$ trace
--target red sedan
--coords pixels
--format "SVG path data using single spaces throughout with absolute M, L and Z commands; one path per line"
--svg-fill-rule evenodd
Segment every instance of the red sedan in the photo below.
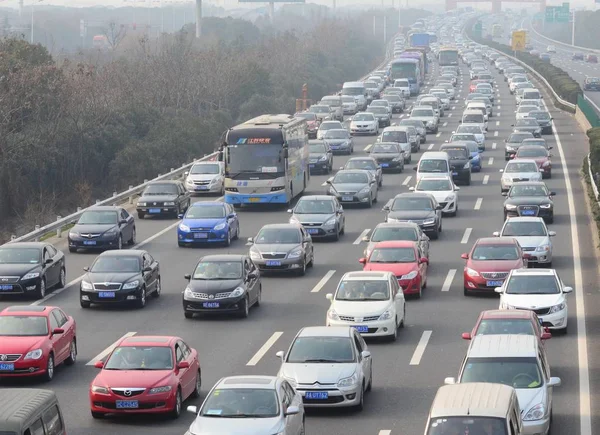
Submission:
M 36 376 L 41 376 L 44 380 L 49 381 L 53 379 L 55 372 L 55 367 L 64 362 L 67 366 L 75 363 L 77 354 L 76 335 L 76 324 L 73 318 L 65 314 L 60 308 L 47 306 L 13 306 L 5 309 L 0 313 L 0 378 Z
M 180 416 L 183 402 L 189 397 L 199 397 L 201 385 L 201 370 L 197 351 L 186 344 L 181 338 L 165 336 L 133 336 L 122 339 L 106 360 L 96 362 L 94 367 L 102 369 L 90 385 L 90 394 L 91 413 L 94 418 L 101 418 L 108 414 L 168 413 L 174 419 Z
M 527 268 L 527 259 L 516 239 L 510 237 L 496 238 L 491 237 L 489 238 L 481 238 L 476 241 L 470 253 L 465 253 L 460 256 L 467 261 L 464 270 L 464 295 L 467 296 L 474 292 L 480 292 L 493 293 L 495 288 L 501 286 L 508 274 L 512 269 Z
M 388 271 L 394 273 L 405 295 L 414 295 L 419 299 L 422 293 L 422 289 L 426 288 L 427 280 L 428 259 L 424 256 L 419 247 L 414 241 L 384 241 L 375 244 L 371 253 L 368 258 L 362 258 L 358 261 L 364 265 L 364 271 Z
M 521 159 L 534 160 L 542 173 L 542 178 L 551 178 L 552 165 L 551 160 L 552 154 L 550 154 L 549 150 L 544 147 L 537 145 L 525 145 L 518 148 L 517 152 L 514 157 L 515 160 Z
M 472 331 L 463 333 L 462 338 L 466 340 L 470 340 L 474 337 L 480 335 L 514 334 L 535 335 L 542 341 L 552 338 L 548 328 L 542 327 L 541 322 L 536 313 L 530 310 L 488 310 L 482 311 Z

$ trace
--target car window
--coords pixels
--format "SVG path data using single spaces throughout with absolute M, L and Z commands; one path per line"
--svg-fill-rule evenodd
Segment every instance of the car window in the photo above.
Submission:
M 53 258 L 52 257 L 46 248 L 45 248 L 43 252 L 43 259 L 44 263 L 49 259 Z
M 37 420 L 30 426 L 30 428 L 26 430 L 24 434 L 27 435 L 46 435 L 44 429 L 42 420 L 41 418 Z
M 188 345 L 181 341 L 178 343 L 182 350 L 184 358 L 188 358 L 190 356 L 191 352 L 191 350 Z
M 356 335 L 354 335 L 354 340 L 357 350 L 358 354 L 361 355 L 359 354 L 363 351 L 363 347 L 360 341 Z
M 57 254 L 57 253 L 56 249 L 53 246 L 49 245 L 45 247 L 52 258 L 53 257 Z
M 121 210 L 121 218 L 124 220 L 128 219 L 130 215 L 129 214 L 126 210 L 122 209 Z
M 179 345 L 176 345 L 175 347 L 176 355 L 176 359 L 177 363 L 183 361 L 184 357 L 183 351 Z
M 51 331 L 55 329 L 55 328 L 59 328 L 59 324 L 55 316 L 54 315 L 50 315 L 49 318 L 50 325 L 50 329 Z
M 64 315 L 60 310 L 56 309 L 52 311 L 52 317 L 53 315 L 56 322 L 58 328 L 62 327 L 67 321 L 67 319 Z
M 61 416 L 58 408 L 55 404 L 43 414 L 42 419 L 44 423 L 46 430 L 46 435 L 62 435 L 64 432 L 63 424 Z

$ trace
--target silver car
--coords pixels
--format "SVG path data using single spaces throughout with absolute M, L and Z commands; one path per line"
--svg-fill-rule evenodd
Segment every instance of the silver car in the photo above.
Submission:
M 354 151 L 354 146 L 353 139 L 348 130 L 341 128 L 335 128 L 326 131 L 322 137 L 323 141 L 328 145 L 331 150 L 332 154 L 344 154 L 351 155 Z
M 390 115 L 391 118 L 393 111 L 393 109 L 392 104 L 388 101 L 384 99 L 376 99 L 378 100 L 373 100 L 369 106 L 370 107 L 385 107 L 388 111 Z
M 329 185 L 327 194 L 334 196 L 343 204 L 363 204 L 370 208 L 373 203 L 377 201 L 377 181 L 371 172 L 364 170 L 340 170 L 337 174 L 325 182 Z
M 379 135 L 379 123 L 377 119 L 373 113 L 360 112 L 352 117 L 350 124 L 350 131 L 352 135 L 359 134 L 364 134 Z
M 422 121 L 413 119 L 402 119 L 398 124 L 398 126 L 411 126 L 415 127 L 420 138 L 420 143 L 422 144 L 426 142 L 427 136 L 425 125 Z
M 429 259 L 430 238 L 424 233 L 419 225 L 413 222 L 387 222 L 378 224 L 369 235 L 363 237 L 362 241 L 369 243 L 364 251 L 364 257 L 368 258 L 377 243 L 385 241 L 413 241 L 417 243 L 424 256 Z
M 425 124 L 427 133 L 437 133 L 438 131 L 439 118 L 436 115 L 433 108 L 419 106 L 412 109 L 410 116 L 410 119 L 422 121 Z
M 348 170 L 357 169 L 369 171 L 376 180 L 378 187 L 382 186 L 383 182 L 383 172 L 381 167 L 378 163 L 375 158 L 371 157 L 355 157 L 349 159 L 344 166 L 340 167 L 340 170 Z
M 203 435 L 243 433 L 245 435 L 283 434 L 300 435 L 305 434 L 305 413 L 301 395 L 292 387 L 288 381 L 280 377 L 268 376 L 248 375 L 226 377 L 219 380 L 208 394 L 198 412 L 197 406 L 188 406 L 187 410 L 197 415 L 185 435 Z
M 456 131 L 453 131 L 453 134 L 461 134 L 465 133 L 474 134 L 476 142 L 484 148 L 485 148 L 485 133 L 481 128 L 480 124 L 462 124 L 458 126 Z
M 535 160 L 523 159 L 514 160 L 507 163 L 505 168 L 500 170 L 503 174 L 501 180 L 501 192 L 507 192 L 514 183 L 526 181 L 542 181 L 542 175 Z
M 365 393 L 371 390 L 373 377 L 372 357 L 364 340 L 355 328 L 340 326 L 315 326 L 302 328 L 294 339 L 287 353 L 281 351 L 276 354 L 282 361 L 278 375 L 288 381 L 302 395 L 304 407 L 354 407 L 358 410 L 363 410 Z
M 195 193 L 219 193 L 222 195 L 224 192 L 224 164 L 221 162 L 198 162 L 193 165 L 188 172 L 184 172 L 185 178 L 185 187 L 188 192 Z
M 306 231 L 313 238 L 331 238 L 337 241 L 341 235 L 345 233 L 345 217 L 343 208 L 336 198 L 328 195 L 313 195 L 309 196 L 304 196 L 300 198 L 293 209 L 287 211 L 293 215 L 290 218 L 290 223 L 302 225 Z
M 344 114 L 345 115 L 353 115 L 357 113 L 358 109 L 358 105 L 354 97 L 350 96 L 342 96 L 342 106 Z
M 300 224 L 269 224 L 262 227 L 255 238 L 248 238 L 248 241 L 251 245 L 249 249 L 249 256 L 257 267 L 264 272 L 295 272 L 300 275 L 304 275 L 307 267 L 312 267 L 314 263 L 314 251 L 312 238 Z
M 311 105 L 308 111 L 312 113 L 315 113 L 319 121 L 321 122 L 335 119 L 335 113 L 333 109 L 329 106 L 325 105 Z
M 492 233 L 498 237 L 512 237 L 516 239 L 521 246 L 524 253 L 528 255 L 528 263 L 533 263 L 541 265 L 546 268 L 552 268 L 552 258 L 553 248 L 551 238 L 557 234 L 553 231 L 549 231 L 542 217 L 509 217 L 500 231 Z
M 328 120 L 321 123 L 317 131 L 317 139 L 323 139 L 326 132 L 330 130 L 344 130 L 344 128 L 341 122 L 337 121 Z

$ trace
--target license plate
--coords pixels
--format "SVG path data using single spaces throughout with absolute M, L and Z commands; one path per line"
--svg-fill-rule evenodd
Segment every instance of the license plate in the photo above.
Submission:
M 208 234 L 206 233 L 194 233 L 194 238 L 197 239 L 206 239 L 208 238 Z
M 161 211 L 161 209 L 159 208 L 151 208 L 150 210 L 149 208 L 149 213 L 154 214 L 160 213 Z
M 99 298 L 115 298 L 115 292 L 110 292 L 102 291 L 104 292 L 99 292 L 98 295 Z
M 306 392 L 305 394 L 305 398 L 308 399 L 324 400 L 328 399 L 328 392 Z
M 359 326 L 353 326 L 358 332 L 363 333 L 367 333 L 368 331 L 368 326 L 361 325 Z
M 220 307 L 220 303 L 218 302 L 204 302 L 203 304 L 203 308 L 218 308 Z
M 281 266 L 281 261 L 277 261 L 270 260 L 266 261 L 266 266 Z
M 502 286 L 503 282 L 504 281 L 487 281 L 486 284 L 489 287 L 498 287 Z
M 353 201 L 353 197 L 351 196 L 343 196 L 342 199 L 342 201 Z
M 0 363 L 0 371 L 14 371 L 14 364 L 2 363 Z
M 251 197 L 250 199 L 249 197 L 249 202 L 255 203 L 256 202 L 260 202 L 260 198 L 255 197 Z
M 197 190 L 208 190 L 208 186 L 198 186 L 194 189 Z
M 84 241 L 83 244 L 86 245 L 90 246 L 95 245 L 98 243 L 95 241 Z
M 128 400 L 130 401 L 124 400 L 117 400 L 116 403 L 116 408 L 119 409 L 135 409 L 139 408 L 139 402 L 136 400 Z
M 316 166 L 314 164 L 310 164 L 309 167 L 309 168 L 313 168 Z
M 307 229 L 307 232 L 310 234 L 318 234 L 318 229 Z
M 533 210 L 524 210 L 520 213 L 524 216 L 531 216 L 535 215 L 535 211 Z
M 457 176 L 459 174 L 457 172 L 453 172 L 452 174 L 453 176 Z
M 333 150 L 335 150 L 339 149 L 339 146 L 331 146 L 329 147 Z
M 11 285 L 0 285 L 0 291 L 6 291 L 13 290 L 13 286 Z
M 389 167 L 389 163 L 381 163 L 381 166 L 382 168 Z

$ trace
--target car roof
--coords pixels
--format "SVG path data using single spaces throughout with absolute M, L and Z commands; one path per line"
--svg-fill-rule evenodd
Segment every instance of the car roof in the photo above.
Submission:
M 538 350 L 538 340 L 535 336 L 529 335 L 505 334 L 500 334 L 496 335 L 480 335 L 473 338 L 471 343 L 467 352 L 467 358 L 484 358 L 507 357 L 536 357 Z
M 519 152 L 522 150 L 537 150 L 541 149 L 547 151 L 545 152 L 549 151 L 544 147 L 540 147 L 540 145 L 522 145 L 518 150 L 517 152 Z
M 146 336 L 140 335 L 141 336 L 135 335 L 133 336 L 124 338 L 120 341 L 119 346 L 125 346 L 129 347 L 140 346 L 162 346 L 166 347 L 171 345 L 180 338 L 173 336 L 154 336 L 150 335 Z
M 1 311 L 0 315 L 10 315 L 17 316 L 21 315 L 32 316 L 37 316 L 44 317 L 48 315 L 51 311 L 57 307 L 53 306 L 29 305 L 16 305 L 14 306 L 10 306 Z
M 378 242 L 374 245 L 374 249 L 381 248 L 416 248 L 416 242 L 412 241 L 394 240 L 390 240 L 388 241 L 384 241 Z
M 508 166 L 508 165 L 520 163 L 530 163 L 535 164 L 537 165 L 536 161 L 532 159 L 521 159 L 517 160 L 514 160 L 508 161 L 506 165 Z
M 116 212 L 120 211 L 122 207 L 118 206 L 91 206 L 93 207 L 90 207 L 86 210 L 83 211 L 112 211 Z
M 427 159 L 425 158 L 434 159 L 445 159 L 443 160 L 449 159 L 448 153 L 439 151 L 425 151 L 421 156 L 420 160 Z
M 152 181 L 147 184 L 150 185 L 156 185 L 165 184 L 176 185 L 182 182 L 178 180 L 161 180 L 159 181 Z M 214 161 L 213 163 L 215 163 Z
M 2 249 L 8 249 L 29 248 L 36 248 L 40 249 L 43 247 L 48 245 L 48 243 L 40 242 L 16 242 L 12 243 L 10 242 L 1 246 Z
M 345 281 L 354 281 L 375 280 L 373 281 L 380 280 L 387 280 L 391 272 L 381 271 L 354 271 L 352 272 L 348 272 L 344 274 L 340 281 L 344 280 Z
M 512 275 L 516 275 L 525 276 L 529 275 L 532 276 L 556 276 L 556 270 L 554 269 L 545 269 L 539 268 L 541 269 L 535 268 L 537 269 L 513 269 L 512 271 Z
M 507 223 L 508 221 L 513 222 L 544 222 L 544 219 L 541 217 L 535 217 L 531 216 L 527 217 L 516 216 L 514 217 L 508 217 L 507 219 Z
M 275 223 L 273 224 L 266 224 L 262 226 L 261 230 L 264 229 L 281 229 L 292 228 L 300 230 L 301 229 L 301 225 L 292 223 Z
M 213 254 L 211 255 L 206 255 L 202 257 L 201 256 L 201 261 L 213 261 L 217 262 L 222 261 L 243 261 L 246 256 L 245 254 Z
M 419 227 L 417 223 L 412 222 L 385 222 L 377 224 L 374 230 L 380 228 L 391 228 L 410 227 L 416 229 L 420 228 Z
M 214 389 L 218 389 L 222 390 L 227 389 L 246 388 L 261 389 L 274 390 L 282 379 L 275 376 L 253 375 L 241 375 L 239 376 L 230 376 L 220 379 L 215 386 Z
M 335 197 L 328 195 L 307 195 L 299 198 L 298 203 L 299 201 L 316 200 L 324 201 L 326 200 L 333 201 Z
M 451 176 L 443 174 L 441 175 L 437 173 L 425 173 L 421 178 L 421 180 L 425 179 L 430 180 L 441 180 L 446 181 L 451 180 Z
M 224 206 L 224 203 L 219 201 L 196 201 L 198 202 L 194 202 L 189 206 L 194 207 L 213 206 L 217 205 L 222 206 Z
M 489 383 L 462 383 L 464 384 L 445 385 L 439 388 L 431 406 L 430 419 L 435 419 L 443 417 L 466 416 L 480 416 L 502 418 L 506 418 L 511 406 L 511 402 L 516 394 L 514 389 L 508 385 Z
M 409 198 L 420 197 L 430 199 L 434 199 L 434 198 L 431 194 L 421 191 L 416 191 L 412 192 L 404 192 L 396 195 L 393 199 L 405 198 Z
M 547 188 L 547 186 L 544 181 L 527 181 L 523 182 L 519 182 L 512 186 L 519 185 L 517 186 L 530 185 L 542 185 Z
M 305 327 L 300 330 L 297 336 L 300 337 L 351 337 L 352 333 L 352 328 L 348 326 L 311 326 L 309 327 Z
M 496 245 L 502 244 L 503 245 L 512 245 L 516 244 L 516 240 L 512 237 L 483 237 L 478 239 L 475 243 L 475 245 L 483 244 Z
M 126 250 L 115 250 L 105 251 L 99 254 L 99 257 L 108 257 L 106 256 L 115 257 L 123 257 L 136 256 L 140 256 L 145 253 L 147 252 L 143 250 L 128 249 L 124 249 Z
M 529 319 L 533 317 L 533 311 L 529 310 L 517 310 L 519 309 L 511 310 L 502 310 L 499 309 L 495 310 L 486 310 L 481 312 L 481 319 Z

